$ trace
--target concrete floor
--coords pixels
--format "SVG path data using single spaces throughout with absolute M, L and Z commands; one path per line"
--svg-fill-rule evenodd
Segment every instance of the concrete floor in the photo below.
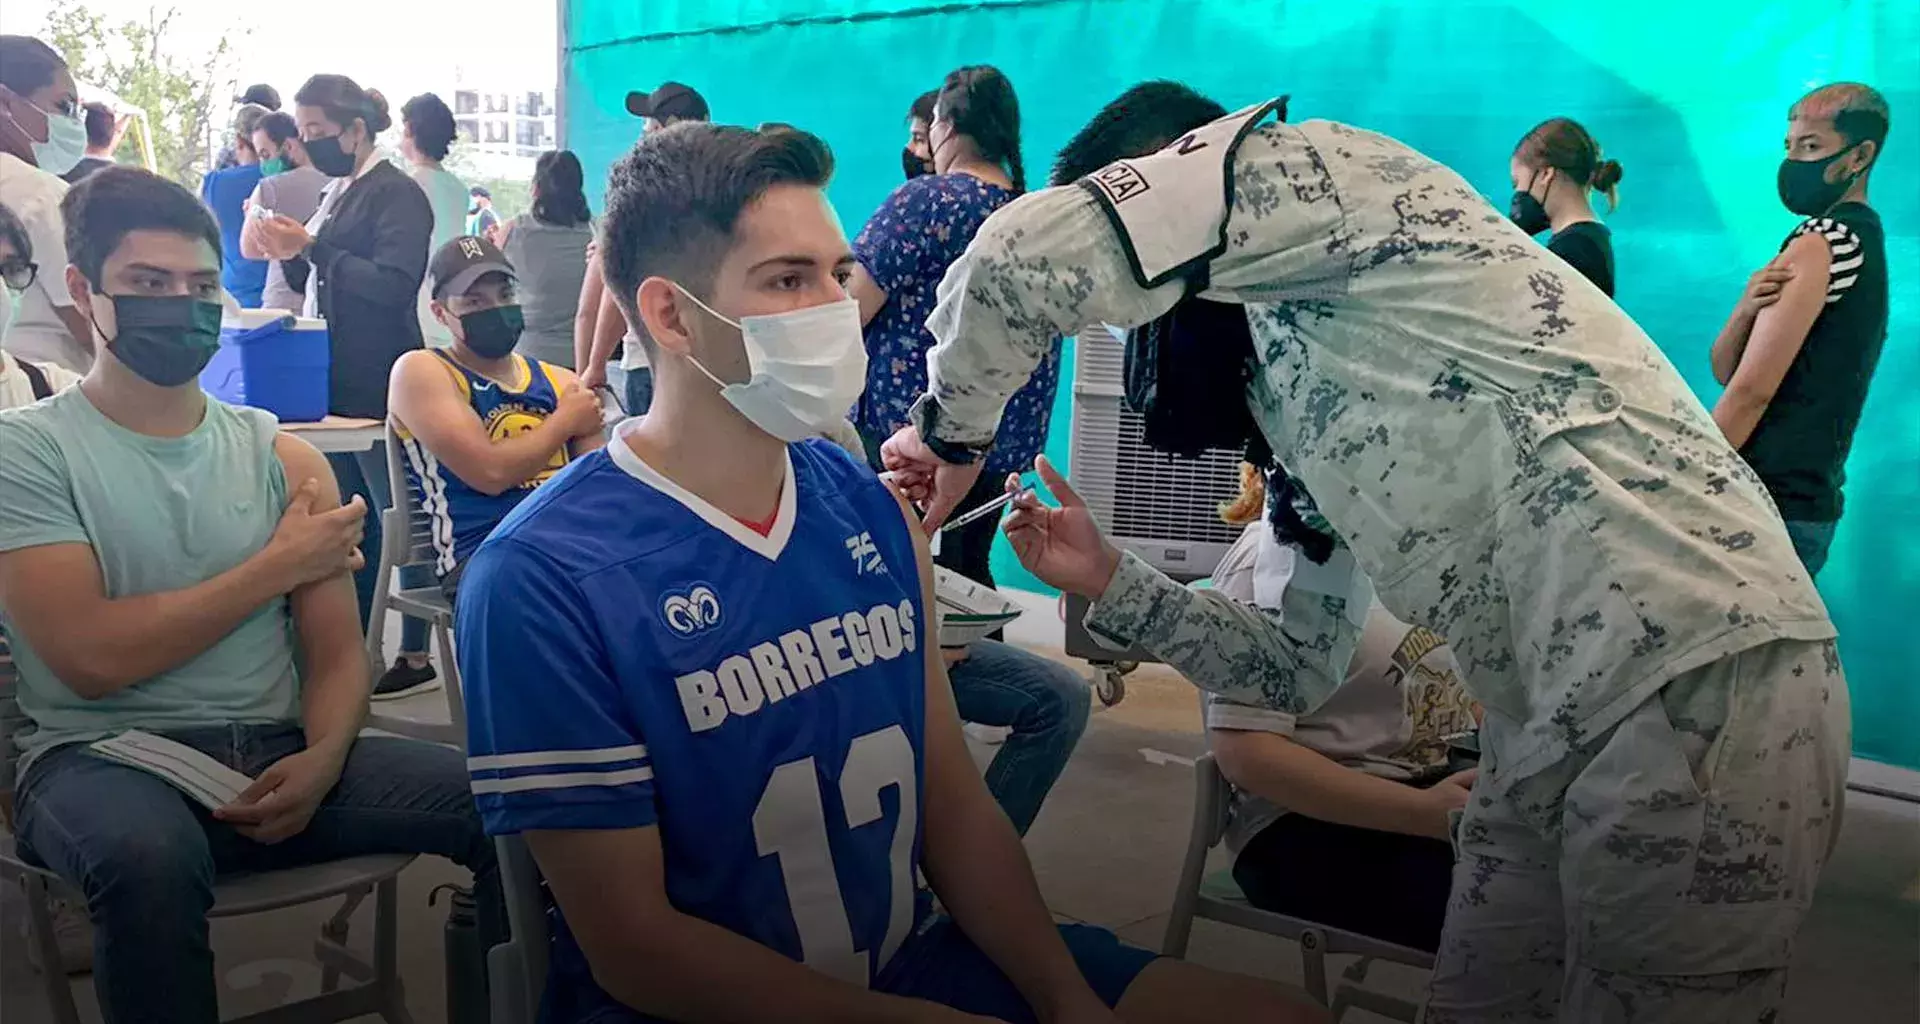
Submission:
M 1077 753 L 1028 837 L 1028 848 L 1047 901 L 1058 916 L 1110 927 L 1137 945 L 1159 947 L 1192 807 L 1188 759 L 1204 751 L 1194 690 L 1168 670 L 1150 665 L 1128 679 L 1128 698 L 1115 709 L 1098 709 Z M 1799 941 L 1785 1024 L 1889 1024 L 1920 1019 L 1920 806 L 1857 793 L 1850 799 L 1843 836 Z M 227 1016 L 317 991 L 318 975 L 307 950 L 326 910 L 314 908 L 216 924 L 214 934 Z M 402 964 L 414 1016 L 423 1024 L 444 1020 L 440 933 L 443 911 L 426 907 L 427 891 L 461 874 L 445 863 L 422 861 L 402 877 Z M 1198 962 L 1298 983 L 1300 958 L 1292 943 L 1201 921 L 1189 955 Z M 49 1020 L 37 976 L 23 960 L 18 901 L 0 902 L 0 1018 L 7 1024 L 40 1024 Z M 1050 604 L 1038 602 L 1012 632 L 1014 641 L 1042 647 L 1060 643 Z M 1421 973 L 1385 964 L 1375 969 L 1368 984 L 1396 996 L 1418 997 Z M 407 702 L 410 716 L 444 715 L 437 692 Z M 99 1020 L 88 985 L 75 984 L 85 1020 Z M 1384 1019 L 1356 1010 L 1346 1020 L 1366 1024 Z

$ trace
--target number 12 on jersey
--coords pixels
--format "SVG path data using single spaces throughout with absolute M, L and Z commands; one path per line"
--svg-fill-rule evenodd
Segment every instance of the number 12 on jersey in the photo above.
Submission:
M 869 978 L 869 952 L 857 949 L 831 852 L 826 815 L 814 758 L 808 757 L 777 766 L 771 774 L 752 818 L 758 853 L 777 857 L 806 967 L 865 988 Z M 873 824 L 884 817 L 880 794 L 889 787 L 898 787 L 899 816 L 889 846 L 890 894 L 888 926 L 872 970 L 883 967 L 903 943 L 913 920 L 914 894 L 913 842 L 917 831 L 917 793 L 914 751 L 906 732 L 897 724 L 858 737 L 850 744 L 839 782 L 849 831 Z

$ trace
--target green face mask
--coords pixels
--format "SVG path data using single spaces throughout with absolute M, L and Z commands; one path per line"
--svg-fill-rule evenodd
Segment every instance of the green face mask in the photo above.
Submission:
M 277 156 L 260 162 L 260 168 L 263 176 L 272 176 L 285 172 L 291 168 L 284 157 Z

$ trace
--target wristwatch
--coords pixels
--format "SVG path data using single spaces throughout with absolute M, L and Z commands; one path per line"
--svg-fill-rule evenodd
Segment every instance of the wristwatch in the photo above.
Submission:
M 984 458 L 992 443 L 977 447 L 957 444 L 940 439 L 935 432 L 942 414 L 936 398 L 930 393 L 924 393 L 909 410 L 908 422 L 918 430 L 922 442 L 943 462 L 953 465 L 967 465 Z

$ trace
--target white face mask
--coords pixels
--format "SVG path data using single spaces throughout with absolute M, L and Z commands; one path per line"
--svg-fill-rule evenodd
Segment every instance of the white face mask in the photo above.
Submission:
M 29 102 L 45 116 L 48 126 L 48 142 L 31 142 L 35 162 L 39 168 L 57 176 L 66 174 L 84 157 L 87 141 L 85 125 L 80 117 L 42 110 Z
M 746 383 L 725 383 L 695 359 L 690 362 L 721 389 L 721 396 L 750 421 L 770 435 L 790 443 L 824 435 L 844 420 L 864 389 L 867 359 L 857 301 L 850 298 L 781 314 L 744 317 L 740 322 L 726 318 L 676 283 L 679 292 L 715 318 L 740 330 L 752 377 Z

